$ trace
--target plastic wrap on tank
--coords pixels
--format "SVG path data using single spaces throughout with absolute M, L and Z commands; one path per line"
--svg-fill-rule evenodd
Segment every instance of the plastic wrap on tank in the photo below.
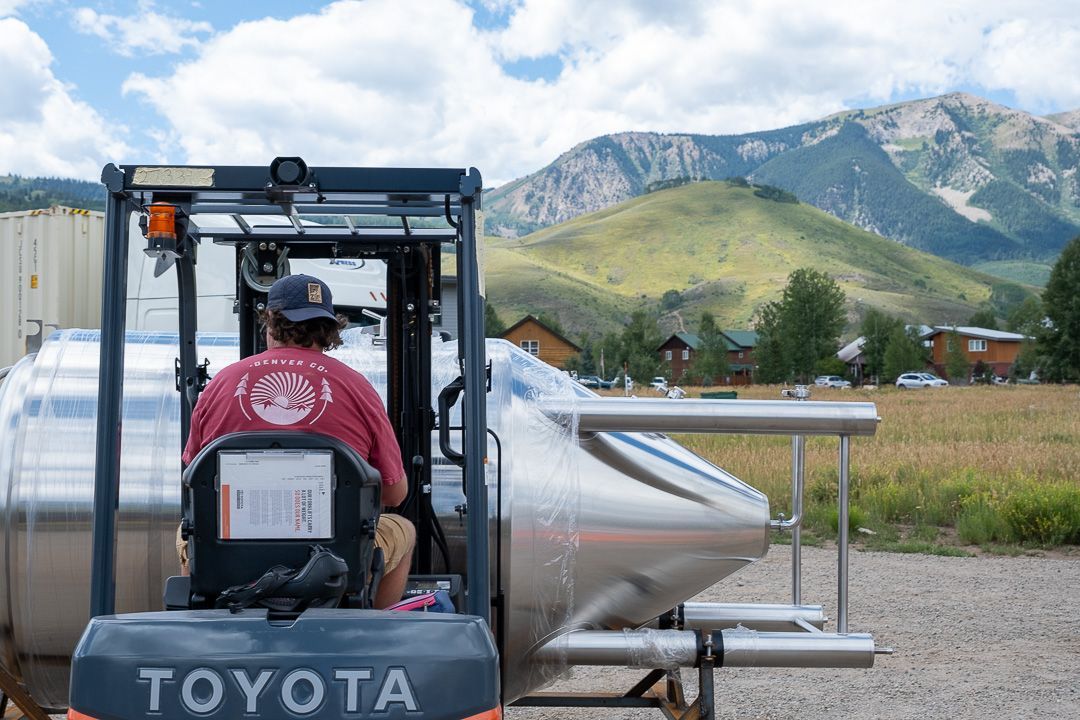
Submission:
M 627 643 L 628 667 L 643 669 L 677 669 L 686 663 L 687 651 L 687 641 L 685 636 L 670 631 L 650 629 L 623 629 L 623 635 Z M 696 647 L 691 649 L 696 652 Z
M 492 377 L 488 394 L 488 534 L 494 607 L 493 629 L 500 641 L 505 702 L 542 687 L 566 668 L 565 660 L 533 662 L 536 653 L 560 635 L 578 630 L 636 628 L 765 553 L 769 526 L 768 499 L 738 479 L 658 433 L 578 433 L 579 400 L 596 396 L 562 373 L 504 340 L 487 340 Z M 63 331 L 47 340 L 37 358 L 22 360 L 0 386 L 0 606 L 0 659 L 44 705 L 60 707 L 66 699 L 69 655 L 85 625 L 88 604 L 99 344 L 97 331 Z M 159 609 L 163 579 L 177 571 L 174 541 L 180 496 L 179 397 L 175 385 L 176 333 L 129 333 L 125 363 L 120 503 L 117 543 L 117 609 L 122 612 Z M 461 469 L 440 454 L 437 432 L 432 434 L 432 504 L 446 540 L 433 553 L 434 570 L 465 574 L 465 519 L 469 500 L 463 494 Z M 366 376 L 386 400 L 386 347 L 373 345 L 371 336 L 354 330 L 345 332 L 346 344 L 330 353 Z M 460 374 L 456 343 L 432 342 L 432 396 Z M 238 357 L 236 335 L 200 335 L 198 357 L 209 359 L 211 375 Z M 442 422 L 451 429 L 451 445 L 461 448 L 462 402 Z M 554 401 L 562 409 L 557 417 L 539 408 Z
M 0 542 L 5 560 L 4 592 L 0 595 L 0 653 L 5 667 L 15 670 L 40 701 L 51 707 L 63 703 L 67 693 L 67 659 L 88 618 L 90 552 L 88 499 L 92 497 L 96 432 L 97 372 L 100 348 L 96 331 L 65 330 L 53 334 L 35 357 L 22 360 L 0 387 L 3 428 L 0 468 L 7 492 L 0 493 Z M 141 610 L 160 605 L 162 579 L 176 570 L 172 538 L 179 513 L 179 395 L 175 390 L 176 334 L 128 333 L 123 410 L 120 511 L 117 553 L 117 610 Z M 217 368 L 237 355 L 235 336 L 200 337 L 200 356 L 210 357 Z
M 514 526 L 518 532 L 527 527 L 533 538 L 534 561 L 531 566 L 533 599 L 531 635 L 539 648 L 548 639 L 566 630 L 573 623 L 578 552 L 580 545 L 579 517 L 581 496 L 577 447 L 578 440 L 575 384 L 565 374 L 521 351 L 508 350 L 515 382 L 525 387 L 504 389 L 522 399 L 528 411 L 512 413 L 514 437 L 530 437 L 533 444 L 541 447 L 541 453 L 533 462 L 515 462 L 516 477 L 528 479 L 519 486 L 530 495 L 526 498 L 515 495 L 514 502 L 533 509 L 528 517 L 514 517 Z M 568 667 L 565 657 L 553 664 L 530 664 L 528 686 L 541 687 L 559 677 Z M 536 408 L 551 400 L 562 400 L 565 408 L 562 416 L 551 418 Z

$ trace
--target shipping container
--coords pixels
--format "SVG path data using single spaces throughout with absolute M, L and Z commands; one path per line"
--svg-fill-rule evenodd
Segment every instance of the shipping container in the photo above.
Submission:
M 49 333 L 60 328 L 98 328 L 100 323 L 104 213 L 59 206 L 45 209 L 0 213 L 0 368 L 10 366 L 27 352 L 35 352 Z

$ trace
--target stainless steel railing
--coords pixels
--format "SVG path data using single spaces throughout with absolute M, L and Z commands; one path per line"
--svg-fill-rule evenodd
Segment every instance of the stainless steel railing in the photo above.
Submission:
M 628 398 L 579 398 L 570 403 L 555 401 L 541 407 L 557 422 L 576 415 L 578 432 L 582 435 L 604 432 L 654 432 L 792 435 L 792 517 L 781 516 L 770 524 L 774 531 L 792 531 L 792 605 L 801 606 L 801 526 L 803 515 L 805 483 L 805 435 L 839 436 L 838 477 L 837 631 L 842 635 L 848 630 L 848 591 L 849 557 L 848 516 L 850 441 L 851 436 L 873 436 L 880 421 L 874 404 L 866 402 L 812 402 L 807 386 L 796 386 L 782 393 L 796 402 L 781 400 L 680 400 Z

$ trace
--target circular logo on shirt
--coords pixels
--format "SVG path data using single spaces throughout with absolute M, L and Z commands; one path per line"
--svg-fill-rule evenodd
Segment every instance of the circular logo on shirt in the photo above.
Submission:
M 251 407 L 258 416 L 265 421 L 277 425 L 292 425 L 304 419 L 313 410 L 316 400 L 316 393 L 311 383 L 302 375 L 291 372 L 272 372 L 255 381 L 249 395 Z

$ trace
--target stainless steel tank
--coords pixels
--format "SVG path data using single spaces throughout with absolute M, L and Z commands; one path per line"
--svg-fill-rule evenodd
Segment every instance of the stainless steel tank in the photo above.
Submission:
M 488 398 L 490 438 L 488 471 L 493 593 L 502 592 L 502 609 L 494 619 L 503 646 L 505 703 L 543 685 L 566 666 L 548 657 L 533 663 L 533 654 L 553 638 L 572 630 L 637 627 L 766 553 L 769 522 L 768 503 L 764 495 L 658 433 L 578 433 L 576 404 L 596 396 L 563 374 L 503 340 L 487 342 L 494 380 Z M 69 656 L 87 620 L 98 351 L 97 331 L 66 331 L 52 335 L 37 356 L 21 360 L 0 387 L 0 564 L 5 582 L 0 592 L 0 659 L 44 706 L 61 707 L 66 703 Z M 117 599 L 118 613 L 159 608 L 163 579 L 176 571 L 174 535 L 179 512 L 179 397 L 174 388 L 175 334 L 130 333 L 126 353 Z M 464 573 L 461 471 L 440 456 L 435 441 L 433 500 L 450 545 L 449 569 Z M 385 355 L 358 333 L 333 354 L 369 377 L 380 393 L 385 389 Z M 199 353 L 218 369 L 237 357 L 236 336 L 201 335 Z M 433 350 L 433 387 L 436 392 L 456 375 L 456 347 L 448 343 Z M 450 424 L 461 422 L 456 410 Z

